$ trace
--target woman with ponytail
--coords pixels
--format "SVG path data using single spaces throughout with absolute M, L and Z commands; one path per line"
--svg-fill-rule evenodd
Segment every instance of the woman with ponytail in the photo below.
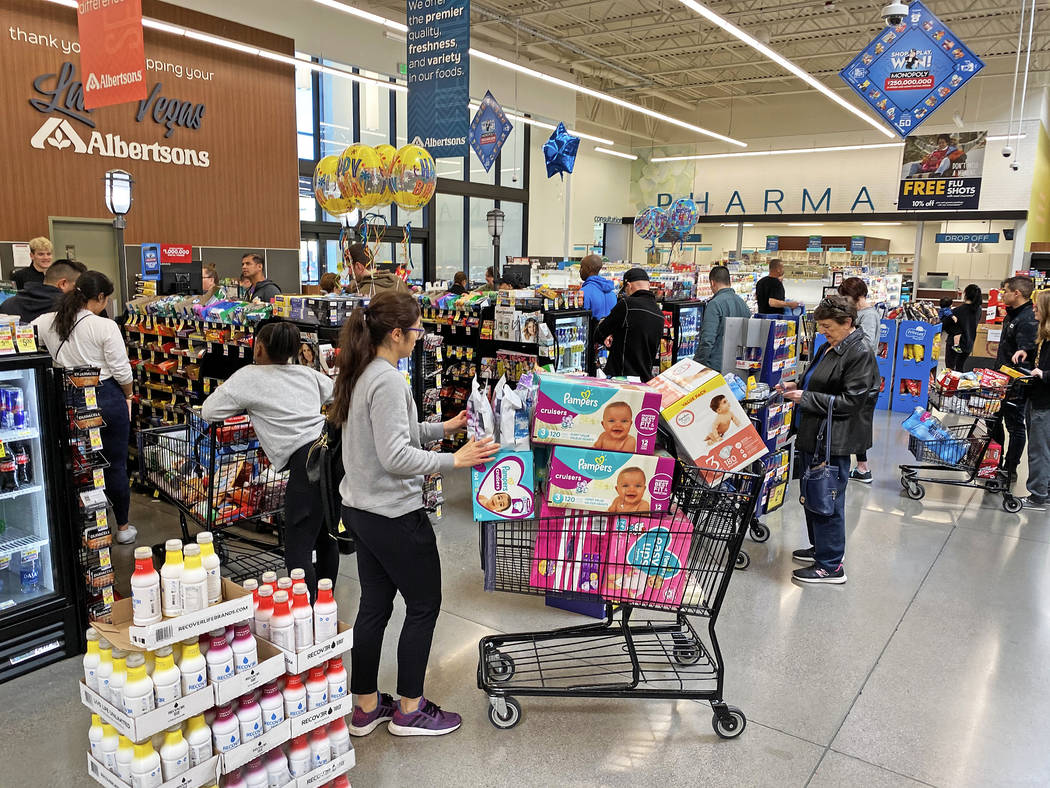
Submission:
M 340 486 L 343 521 L 355 538 L 361 593 L 352 653 L 351 691 L 358 697 L 349 731 L 356 736 L 366 735 L 385 722 L 391 734 L 402 736 L 449 734 L 461 725 L 460 715 L 444 711 L 423 697 L 423 686 L 433 633 L 441 603 L 440 563 L 434 530 L 422 503 L 422 482 L 425 475 L 454 468 L 465 469 L 492 459 L 498 448 L 492 440 L 470 441 L 452 455 L 422 450 L 422 445 L 463 430 L 467 421 L 465 412 L 443 423 L 420 423 L 410 389 L 397 364 L 410 355 L 423 332 L 417 301 L 408 293 L 388 291 L 374 297 L 367 308 L 353 311 L 340 336 L 339 371 L 329 418 L 342 428 L 342 454 L 346 474 Z M 377 688 L 383 635 L 399 591 L 406 602 L 406 616 L 398 646 L 398 702 Z
M 132 389 L 132 372 L 125 344 L 119 328 L 114 321 L 102 316 L 115 287 L 106 274 L 96 271 L 86 271 L 77 278 L 75 287 L 61 297 L 57 312 L 46 314 L 33 321 L 57 367 L 69 368 L 84 366 L 97 367 L 100 371 L 100 383 L 96 390 L 97 401 L 105 423 L 101 430 L 103 453 L 110 466 L 104 471 L 107 494 L 112 504 L 117 525 L 116 541 L 120 544 L 133 544 L 138 532 L 129 524 L 130 490 L 127 467 Z

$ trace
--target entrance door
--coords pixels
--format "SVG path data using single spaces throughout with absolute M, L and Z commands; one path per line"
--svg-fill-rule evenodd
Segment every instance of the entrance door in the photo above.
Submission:
M 124 306 L 120 299 L 119 264 L 118 266 L 116 232 L 111 220 L 103 220 L 64 218 L 54 218 L 50 219 L 51 232 L 50 236 L 54 249 L 54 260 L 69 257 L 85 264 L 89 270 L 97 270 L 107 275 L 114 282 L 115 292 L 111 298 L 112 306 L 108 311 L 113 316 L 121 314 Z

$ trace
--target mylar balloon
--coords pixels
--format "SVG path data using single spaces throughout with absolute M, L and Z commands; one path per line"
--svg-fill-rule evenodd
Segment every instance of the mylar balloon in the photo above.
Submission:
M 375 146 L 375 150 L 380 156 L 383 168 L 385 174 L 389 177 L 393 163 L 397 155 L 397 150 L 394 146 L 387 144 L 383 144 Z
M 408 212 L 419 210 L 431 200 L 435 194 L 437 177 L 435 161 L 429 152 L 420 146 L 409 144 L 399 149 L 391 170 L 390 185 L 393 192 L 393 200 L 398 207 Z
M 668 216 L 668 228 L 682 238 L 691 231 L 699 219 L 699 208 L 691 198 L 680 198 L 672 203 L 667 212 Z
M 386 186 L 386 179 L 383 173 L 382 161 L 379 154 L 372 147 L 360 144 L 355 144 L 346 148 L 340 157 L 337 175 L 339 188 L 344 198 L 352 200 L 356 206 L 364 210 L 369 210 L 381 204 Z
M 313 192 L 318 203 L 325 211 L 334 216 L 340 216 L 349 212 L 355 207 L 352 201 L 343 197 L 338 184 L 337 176 L 339 157 L 335 156 L 328 156 L 321 159 L 316 166 L 313 178 Z
M 636 234 L 647 240 L 654 241 L 663 235 L 668 226 L 668 216 L 664 210 L 655 206 L 650 206 L 640 213 L 635 220 L 634 227 Z
M 577 155 L 580 139 L 569 134 L 563 123 L 559 122 L 557 127 L 543 147 L 548 179 L 558 172 L 564 177 L 565 172 L 572 173 Z

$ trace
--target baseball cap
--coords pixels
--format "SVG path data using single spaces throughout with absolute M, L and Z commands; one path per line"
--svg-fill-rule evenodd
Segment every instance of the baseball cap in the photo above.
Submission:
M 626 283 L 641 281 L 649 281 L 649 275 L 645 270 L 639 267 L 633 267 L 626 271 L 623 276 L 623 282 Z

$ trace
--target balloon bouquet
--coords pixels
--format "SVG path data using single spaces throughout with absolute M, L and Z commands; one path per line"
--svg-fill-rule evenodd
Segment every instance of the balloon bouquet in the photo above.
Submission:
M 699 218 L 699 208 L 691 198 L 680 198 L 670 205 L 666 211 L 656 206 L 649 206 L 636 217 L 634 227 L 636 234 L 645 240 L 650 241 L 649 252 L 655 251 L 656 242 L 666 234 L 670 236 L 672 253 L 674 244 L 677 240 L 680 246 Z

